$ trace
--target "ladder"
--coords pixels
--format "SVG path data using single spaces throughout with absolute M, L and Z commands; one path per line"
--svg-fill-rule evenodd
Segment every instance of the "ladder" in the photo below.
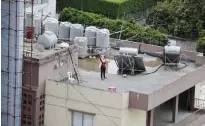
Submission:
M 82 83 L 82 76 L 80 74 L 77 63 L 76 58 L 74 57 L 72 49 L 69 47 L 68 50 L 70 57 L 73 67 L 75 74 L 75 76 L 78 82 L 78 84 Z

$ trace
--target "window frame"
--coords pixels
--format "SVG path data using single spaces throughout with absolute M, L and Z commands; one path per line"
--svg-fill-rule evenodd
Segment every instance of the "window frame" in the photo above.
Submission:
M 71 118 L 71 122 L 72 122 L 71 126 L 74 126 L 73 122 L 74 116 L 74 112 L 77 112 L 82 114 L 82 126 L 84 126 L 84 115 L 91 115 L 92 117 L 92 126 L 93 126 L 93 123 L 95 114 L 91 113 L 90 113 L 79 111 L 72 110 L 71 113 L 72 114 Z

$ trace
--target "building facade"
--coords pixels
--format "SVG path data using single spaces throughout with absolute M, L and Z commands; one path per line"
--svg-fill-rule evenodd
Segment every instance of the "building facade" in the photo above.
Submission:
M 54 126 L 99 126 L 146 126 L 146 111 L 133 108 L 129 108 L 129 92 L 121 93 L 114 93 L 102 90 L 86 87 L 78 85 L 71 85 L 66 83 L 61 83 L 57 84 L 56 82 L 51 80 L 46 80 L 46 88 L 45 95 L 46 99 L 45 104 L 45 125 Z M 80 91 L 83 95 L 79 94 Z
M 205 69 L 205 65 L 193 71 L 176 79 L 171 83 L 165 86 L 160 87 L 158 90 L 154 89 L 153 91 L 147 93 L 145 92 L 143 93 L 135 91 L 119 92 L 115 93 L 100 89 L 96 87 L 101 87 L 101 84 L 106 85 L 104 82 L 100 81 L 94 84 L 99 86 L 92 87 L 91 85 L 87 84 L 74 85 L 70 84 L 66 81 L 61 82 L 57 80 L 53 80 L 49 79 L 46 81 L 45 94 L 46 99 L 45 102 L 45 125 L 54 126 L 58 125 L 65 126 L 103 126 L 107 125 L 112 126 L 170 126 L 187 126 L 188 124 L 192 124 L 196 126 L 201 126 L 205 121 L 205 110 L 204 112 L 205 105 L 200 107 L 200 109 L 194 112 L 196 108 L 198 99 L 195 98 L 195 85 L 199 84 L 205 80 L 201 75 L 203 74 Z M 90 84 L 91 82 L 85 82 Z M 113 80 L 112 83 L 116 83 Z M 129 83 L 127 80 L 127 86 Z M 108 81 L 112 78 L 110 77 Z
M 47 78 L 60 79 L 60 81 L 63 77 L 61 76 L 66 76 L 68 71 L 74 72 L 73 71 L 73 67 L 71 61 L 70 56 L 67 50 L 68 49 L 57 49 L 55 48 L 51 50 L 46 50 L 39 55 L 38 53 L 35 57 L 35 53 L 31 61 L 30 57 L 25 55 L 23 70 L 24 68 L 23 81 L 22 102 L 22 126 L 43 126 L 44 124 L 44 120 L 45 114 L 44 116 L 45 104 L 45 82 Z M 73 58 L 77 58 L 77 52 L 73 52 Z M 60 71 L 62 75 L 59 74 Z

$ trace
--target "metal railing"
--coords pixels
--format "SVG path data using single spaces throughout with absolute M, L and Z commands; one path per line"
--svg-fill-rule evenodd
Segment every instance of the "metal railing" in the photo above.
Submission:
M 200 108 L 205 108 L 205 99 L 201 99 L 195 98 L 195 108 L 202 109 Z

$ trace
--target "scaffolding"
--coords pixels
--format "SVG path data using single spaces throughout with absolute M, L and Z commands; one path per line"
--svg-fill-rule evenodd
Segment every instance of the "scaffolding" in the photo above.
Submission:
M 1 29 L 2 45 L 1 47 L 2 51 L 1 55 L 2 59 L 1 75 L 2 81 L 1 80 L 2 93 L 1 97 L 2 101 L 1 106 L 2 104 L 2 109 L 1 113 L 2 117 L 1 126 L 12 126 L 31 125 L 35 125 L 35 119 L 28 116 L 24 118 L 26 118 L 26 122 L 22 121 L 23 116 L 22 113 L 24 110 L 22 98 L 23 96 L 23 89 L 33 93 L 32 85 L 33 81 L 33 69 L 34 71 L 33 65 L 34 61 L 33 60 L 33 46 L 34 40 L 32 39 L 29 41 L 31 45 L 24 45 L 24 38 L 27 34 L 26 27 L 26 8 L 31 6 L 31 26 L 29 27 L 34 27 L 34 11 L 40 11 L 38 10 L 34 10 L 34 5 L 37 5 L 36 1 L 32 0 L 3 0 L 1 6 L 1 19 L 2 25 Z M 27 70 L 25 72 L 24 66 L 24 61 L 28 61 L 30 65 Z M 31 101 L 31 106 L 37 98 L 35 97 L 27 97 L 28 101 Z M 22 76 L 26 76 L 29 80 L 28 84 L 23 83 Z M 33 113 L 29 113 L 32 115 Z
M 21 126 L 21 109 L 22 87 L 22 76 L 23 70 L 22 72 L 23 54 L 23 26 L 24 14 L 23 9 L 25 5 L 25 3 L 26 2 L 17 0 L 18 1 L 10 0 L 4 0 L 1 5 L 1 9 L 2 17 L 1 15 L 2 29 L 1 27 L 2 33 L 1 32 L 2 40 L 2 54 L 1 52 L 2 60 L 2 66 L 1 70 L 2 76 L 1 75 L 2 80 L 1 84 L 2 88 L 2 97 L 1 95 L 2 101 L 2 113 L 1 111 L 2 118 L 1 125 L 4 126 Z

